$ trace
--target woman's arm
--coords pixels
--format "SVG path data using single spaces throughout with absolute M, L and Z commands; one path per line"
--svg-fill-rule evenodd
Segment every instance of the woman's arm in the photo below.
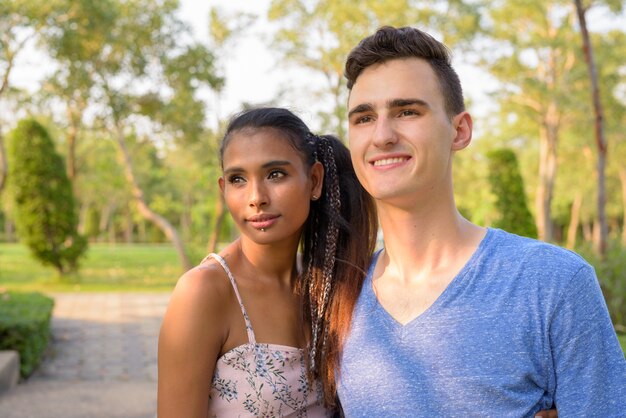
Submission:
M 228 334 L 228 322 L 224 315 L 228 301 L 228 287 L 223 285 L 228 283 L 213 268 L 201 266 L 191 270 L 180 278 L 173 293 L 163 320 L 159 337 L 158 350 L 158 418 L 181 417 L 207 417 L 209 391 L 216 362 L 224 342 Z

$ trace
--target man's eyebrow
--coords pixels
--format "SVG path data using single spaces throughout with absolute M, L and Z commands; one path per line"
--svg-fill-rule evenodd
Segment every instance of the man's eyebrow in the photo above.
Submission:
M 291 161 L 285 160 L 272 160 L 265 163 L 261 166 L 264 169 L 271 167 L 280 166 L 285 166 L 292 165 Z M 225 169 L 224 170 L 224 175 L 227 175 L 232 173 L 236 173 L 245 172 L 244 168 L 236 166 L 232 166 Z
M 415 105 L 428 108 L 431 106 L 427 102 L 421 99 L 413 98 L 406 99 L 393 99 L 387 102 L 387 108 L 395 108 L 408 106 Z
M 360 104 L 351 109 L 348 114 L 348 118 L 349 118 L 354 114 L 358 113 L 362 113 L 373 110 L 373 105 L 369 103 L 363 103 L 365 104 Z
M 421 99 L 413 98 L 400 98 L 396 99 L 391 99 L 385 104 L 388 109 L 403 107 L 412 105 L 415 106 L 430 108 L 430 105 L 425 101 Z M 367 112 L 373 110 L 374 106 L 370 103 L 364 103 L 356 106 L 348 112 L 348 119 L 354 114 Z

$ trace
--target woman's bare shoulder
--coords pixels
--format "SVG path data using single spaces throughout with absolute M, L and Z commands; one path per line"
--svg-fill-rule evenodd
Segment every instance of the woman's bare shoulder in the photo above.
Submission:
M 207 259 L 197 266 L 187 271 L 179 278 L 171 298 L 181 299 L 184 303 L 199 304 L 208 307 L 219 308 L 224 306 L 230 299 L 232 292 L 232 286 L 225 271 L 219 263 L 213 259 Z
M 189 350 L 191 346 L 195 346 L 198 342 L 202 342 L 205 347 L 209 343 L 217 353 L 229 334 L 229 326 L 228 313 L 234 298 L 229 280 L 225 272 L 217 262 L 210 260 L 185 272 L 179 279 L 171 296 L 163 321 L 161 331 L 161 339 L 163 343 L 172 348 L 174 352 Z

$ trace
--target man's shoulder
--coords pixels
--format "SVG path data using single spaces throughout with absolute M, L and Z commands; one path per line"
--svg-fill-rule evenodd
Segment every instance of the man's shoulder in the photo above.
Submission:
M 490 244 L 490 250 L 494 256 L 504 257 L 505 256 L 510 260 L 522 260 L 528 262 L 536 262 L 547 267 L 554 263 L 561 265 L 570 265 L 575 268 L 579 268 L 590 265 L 582 256 L 568 249 L 532 238 L 521 236 L 499 229 L 490 229 L 490 232 L 493 236 Z
M 497 229 L 493 229 L 489 231 L 492 236 L 482 257 L 483 273 L 498 279 L 504 275 L 512 280 L 503 281 L 510 285 L 514 282 L 529 289 L 536 289 L 547 294 L 549 289 L 554 290 L 558 294 L 567 287 L 572 286 L 577 287 L 584 284 L 593 286 L 597 279 L 594 268 L 582 257 L 573 251 L 535 239 L 516 235 Z

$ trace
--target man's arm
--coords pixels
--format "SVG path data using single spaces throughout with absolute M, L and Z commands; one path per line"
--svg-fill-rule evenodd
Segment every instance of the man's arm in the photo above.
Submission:
M 556 376 L 555 403 L 560 415 L 565 417 L 574 416 L 594 416 L 613 417 L 622 416 L 626 410 L 626 362 L 613 327 L 597 278 L 592 267 L 585 264 L 572 278 L 560 297 L 553 313 L 549 331 L 552 357 Z

